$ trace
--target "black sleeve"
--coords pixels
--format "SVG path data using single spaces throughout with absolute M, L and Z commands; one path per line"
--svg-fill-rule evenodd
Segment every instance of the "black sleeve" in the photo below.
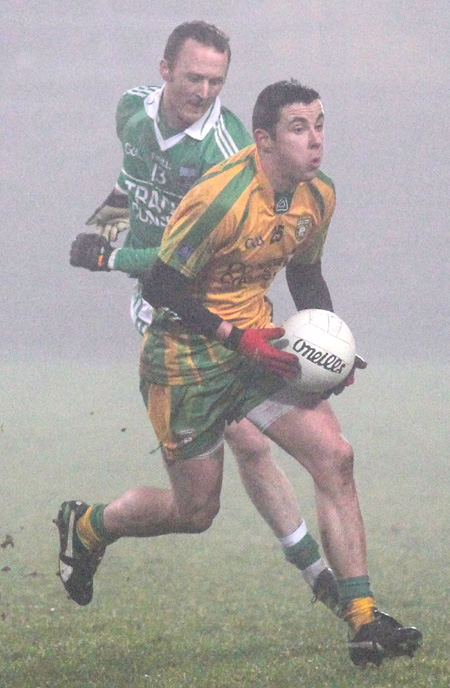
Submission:
M 327 284 L 322 274 L 321 261 L 311 264 L 304 265 L 291 260 L 286 267 L 286 278 L 289 289 L 297 309 L 300 310 L 311 308 L 316 308 L 330 311 L 334 311 L 331 298 Z
M 189 291 L 189 279 L 157 258 L 155 263 L 148 274 L 142 281 L 142 297 L 155 308 L 162 307 L 168 308 L 179 316 L 190 332 L 201 334 L 209 338 L 213 338 L 222 320 L 218 315 L 212 313 L 191 295 Z

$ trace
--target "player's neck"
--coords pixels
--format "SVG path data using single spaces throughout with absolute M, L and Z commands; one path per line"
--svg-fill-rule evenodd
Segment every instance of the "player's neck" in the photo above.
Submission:
M 282 194 L 286 193 L 291 195 L 295 190 L 299 182 L 293 179 L 282 169 L 276 164 L 270 156 L 265 156 L 260 154 L 261 166 L 267 178 L 274 193 Z
M 158 123 L 164 138 L 167 138 L 186 129 L 190 125 L 180 121 L 180 119 L 175 109 L 170 107 L 170 104 L 163 97 L 161 100 L 158 112 Z
M 163 138 L 165 140 L 170 138 L 175 135 L 180 133 L 184 129 L 181 127 L 174 127 L 166 121 L 166 119 L 160 112 L 158 119 L 158 125 Z

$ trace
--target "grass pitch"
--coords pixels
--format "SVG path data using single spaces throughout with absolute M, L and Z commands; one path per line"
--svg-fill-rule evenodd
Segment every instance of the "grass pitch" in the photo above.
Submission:
M 345 433 L 356 449 L 356 473 L 367 532 L 372 584 L 381 607 L 405 623 L 417 625 L 424 632 L 424 644 L 413 660 L 403 658 L 361 671 L 350 663 L 345 646 L 345 626 L 319 605 L 310 603 L 311 595 L 294 568 L 285 563 L 277 543 L 244 494 L 231 456 L 227 457 L 221 512 L 211 530 L 199 536 L 168 536 L 151 540 L 121 540 L 110 548 L 96 576 L 94 602 L 82 609 L 67 599 L 57 575 L 58 534 L 52 522 L 63 499 L 79 497 L 88 501 L 109 501 L 133 484 L 167 484 L 152 431 L 139 397 L 135 370 L 125 365 L 99 369 L 83 364 L 2 365 L 4 388 L 0 418 L 0 443 L 2 452 L 0 546 L 0 688 L 188 688 L 274 688 L 447 687 L 449 683 L 448 647 L 449 554 L 447 531 L 449 516 L 448 420 L 444 415 L 445 380 L 449 378 L 449 368 L 417 367 L 405 368 L 374 364 L 358 376 L 358 384 L 333 402 Z M 309 529 L 317 535 L 310 477 L 282 452 L 276 452 L 277 459 L 294 483 Z

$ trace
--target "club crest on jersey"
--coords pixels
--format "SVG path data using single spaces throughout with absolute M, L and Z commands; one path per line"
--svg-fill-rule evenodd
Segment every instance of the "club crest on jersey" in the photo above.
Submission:
M 297 221 L 297 225 L 295 231 L 295 235 L 297 240 L 302 240 L 309 229 L 309 228 L 311 224 L 311 218 L 307 217 L 309 218 L 301 218 Z

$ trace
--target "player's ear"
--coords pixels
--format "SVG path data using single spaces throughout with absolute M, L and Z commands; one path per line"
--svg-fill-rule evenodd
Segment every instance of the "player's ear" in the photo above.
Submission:
M 274 140 L 271 135 L 267 130 L 261 129 L 257 129 L 253 131 L 254 140 L 259 150 L 263 153 L 270 153 L 273 149 Z
M 160 73 L 164 81 L 170 81 L 171 71 L 168 62 L 164 59 L 163 58 L 160 62 Z

